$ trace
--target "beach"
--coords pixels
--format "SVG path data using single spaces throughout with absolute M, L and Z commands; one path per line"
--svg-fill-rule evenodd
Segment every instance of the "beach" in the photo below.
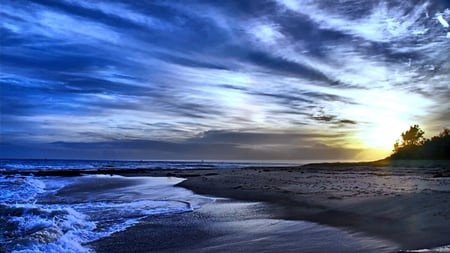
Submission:
M 121 162 L 119 167 L 110 166 L 111 162 L 22 161 L 4 162 L 0 178 L 0 231 L 0 245 L 5 252 L 20 250 L 41 252 L 228 252 L 450 252 L 450 168 L 446 165 L 423 167 L 391 167 L 378 163 L 343 163 L 296 166 L 255 165 L 247 167 L 237 167 L 232 163 L 213 163 L 209 164 L 188 162 L 187 164 L 166 162 Z
M 354 235 L 368 236 L 378 242 L 371 248 L 381 252 L 392 252 L 411 249 L 426 249 L 449 245 L 450 223 L 450 180 L 448 167 L 440 168 L 418 168 L 351 166 L 329 166 L 317 166 L 199 170 L 160 170 L 123 172 L 119 173 L 128 176 L 176 177 L 187 179 L 177 185 L 202 195 L 238 200 L 244 203 L 264 203 L 261 207 L 249 212 L 238 208 L 228 207 L 217 208 L 212 204 L 175 218 L 171 216 L 161 216 L 148 223 L 144 222 L 127 230 L 93 243 L 93 248 L 99 252 L 121 252 L 125 246 L 115 247 L 121 242 L 136 251 L 145 252 L 147 248 L 154 251 L 169 252 L 206 250 L 215 244 L 223 246 L 215 249 L 222 252 L 229 251 L 244 252 L 249 242 L 253 242 L 255 249 L 261 246 L 260 241 L 249 234 L 245 244 L 238 243 L 237 239 L 244 235 L 235 235 L 234 239 L 218 225 L 217 218 L 244 223 L 258 219 L 266 219 L 261 225 L 271 221 L 304 221 L 339 229 Z M 266 252 L 288 251 L 296 247 L 293 231 L 271 239 L 270 245 L 280 243 L 276 249 L 267 247 Z M 280 238 L 291 238 L 292 244 L 281 243 Z M 228 238 L 225 248 L 220 242 L 222 237 Z M 360 249 L 354 248 L 356 252 L 371 252 L 370 249 Z M 166 224 L 178 224 L 179 229 L 174 229 Z M 323 252 L 327 245 L 322 250 L 314 249 L 305 252 Z M 227 213 L 222 210 L 236 210 L 236 213 Z M 285 226 L 279 231 L 290 231 Z
M 217 199 L 214 203 L 210 203 L 195 211 L 176 215 L 166 215 L 151 217 L 125 231 L 113 235 L 95 242 L 91 246 L 98 252 L 118 253 L 123 252 L 162 252 L 166 253 L 185 252 L 304 252 L 310 253 L 321 252 L 374 252 L 394 252 L 399 247 L 393 242 L 372 236 L 310 222 L 297 220 L 287 220 L 278 218 L 279 206 L 258 202 L 237 201 L 228 199 Z

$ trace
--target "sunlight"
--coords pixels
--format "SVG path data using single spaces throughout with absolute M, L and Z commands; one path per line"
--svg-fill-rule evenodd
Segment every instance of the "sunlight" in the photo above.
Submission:
M 369 127 L 366 132 L 361 134 L 365 137 L 361 138 L 366 146 L 372 148 L 377 149 L 388 150 L 392 150 L 395 142 L 399 139 L 402 132 L 408 127 L 408 123 L 404 123 L 399 121 L 384 121 L 376 124 L 371 128 Z
M 359 153 L 355 155 L 355 160 L 360 161 L 372 161 L 382 159 L 389 156 L 392 152 L 391 150 L 382 149 L 364 148 L 366 149 L 362 149 Z
M 355 128 L 355 133 L 352 137 L 354 138 L 354 143 L 362 148 L 381 150 L 388 152 L 392 151 L 394 143 L 401 138 L 401 133 L 407 130 L 411 124 L 421 123 L 421 118 L 426 116 L 426 112 L 435 103 L 423 95 L 417 94 L 411 94 L 403 90 L 381 89 L 372 91 L 362 90 L 353 90 L 351 93 L 358 105 L 349 106 L 342 108 L 339 112 L 342 118 L 357 119 L 364 119 L 365 122 Z M 345 95 L 342 93 L 336 93 L 339 95 Z

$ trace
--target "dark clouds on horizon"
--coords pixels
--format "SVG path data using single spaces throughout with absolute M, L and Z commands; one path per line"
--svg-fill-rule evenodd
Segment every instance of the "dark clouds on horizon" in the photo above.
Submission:
M 433 133 L 450 124 L 450 28 L 450 3 L 446 1 L 328 1 L 324 0 L 218 1 L 12 1 L 0 0 L 1 27 L 0 77 L 1 93 L 1 156 L 81 158 L 184 159 L 315 159 L 358 158 L 364 148 L 386 148 L 377 139 L 382 132 L 397 136 L 408 126 L 417 122 Z
M 118 159 L 150 159 L 157 160 L 164 159 L 191 160 L 242 160 L 290 160 L 353 159 L 355 154 L 362 150 L 335 148 L 318 144 L 308 140 L 315 135 L 287 134 L 238 133 L 219 131 L 211 131 L 182 142 L 178 142 L 147 140 L 121 140 L 97 142 L 54 142 L 31 146 L 23 144 L 0 143 L 4 157 L 12 157 L 43 158 L 50 157 L 60 159 L 110 159 L 112 157 Z M 331 135 L 328 137 L 337 137 Z

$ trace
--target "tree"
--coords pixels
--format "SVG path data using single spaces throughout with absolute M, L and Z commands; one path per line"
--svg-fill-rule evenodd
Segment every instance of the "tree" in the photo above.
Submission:
M 394 145 L 394 153 L 390 157 L 391 159 L 398 160 L 450 160 L 450 129 L 446 128 L 436 136 L 435 136 L 430 139 L 424 139 L 424 131 L 417 125 L 412 126 L 406 131 L 401 134 L 402 139 L 401 142 L 397 140 L 397 141 Z
M 449 136 L 450 134 L 450 129 L 446 128 L 442 129 L 444 130 L 439 134 L 439 137 L 444 138 Z
M 414 145 L 415 146 L 421 145 L 424 143 L 425 139 L 423 136 L 424 134 L 424 132 L 417 124 L 413 126 L 410 126 L 410 129 L 405 132 L 404 132 L 401 134 L 402 138 L 402 142 L 400 146 L 403 147 Z
M 398 153 L 401 149 L 402 150 L 410 149 L 416 146 L 419 146 L 424 144 L 426 140 L 424 137 L 424 131 L 418 126 L 420 125 L 414 124 L 416 125 L 410 126 L 409 130 L 406 131 L 401 134 L 402 139 L 400 143 L 398 139 L 394 145 L 394 153 Z

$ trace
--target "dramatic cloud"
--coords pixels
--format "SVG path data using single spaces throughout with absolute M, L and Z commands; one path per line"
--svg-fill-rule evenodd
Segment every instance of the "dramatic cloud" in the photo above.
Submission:
M 154 2 L 110 1 L 13 1 L 3 0 L 0 10 L 1 153 L 2 157 L 80 158 L 133 159 L 350 159 L 376 158 L 388 154 L 393 142 L 409 125 L 419 123 L 430 135 L 449 125 L 450 105 L 450 7 L 447 1 L 359 1 L 353 0 L 331 1 L 322 0 L 206 1 L 158 1 Z

